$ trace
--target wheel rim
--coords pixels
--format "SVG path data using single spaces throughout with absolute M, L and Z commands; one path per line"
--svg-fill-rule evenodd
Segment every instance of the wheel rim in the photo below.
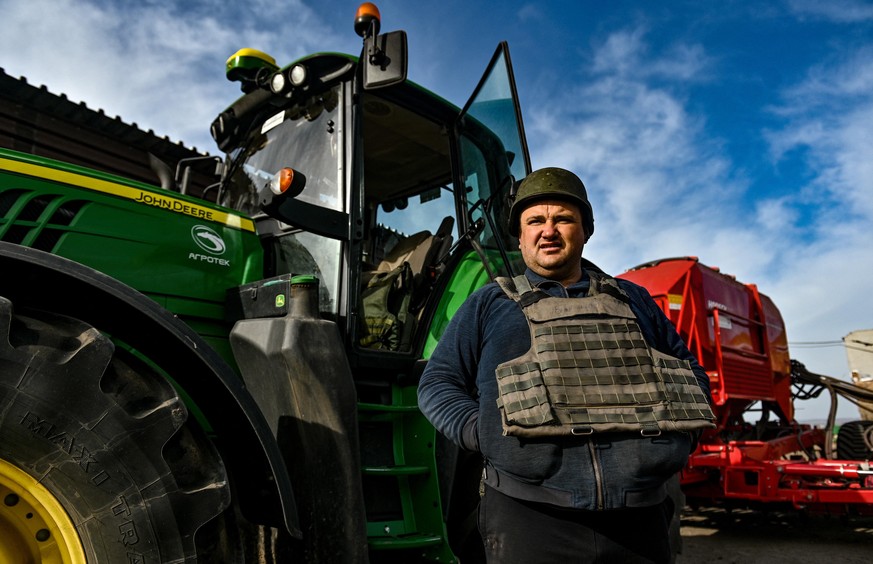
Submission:
M 28 474 L 0 458 L 0 562 L 41 562 L 47 564 L 86 564 L 85 555 L 73 523 L 64 509 L 52 493 Z

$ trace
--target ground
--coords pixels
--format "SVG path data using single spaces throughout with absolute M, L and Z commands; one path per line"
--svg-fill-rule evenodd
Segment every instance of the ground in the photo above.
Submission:
M 867 564 L 873 561 L 873 516 L 846 519 L 824 516 L 803 516 L 795 513 L 761 512 L 738 510 L 728 513 L 721 509 L 705 508 L 694 510 L 687 508 L 682 513 L 682 528 L 683 548 L 676 564 L 710 563 L 719 564 L 792 564 L 810 562 L 830 564 L 859 563 Z

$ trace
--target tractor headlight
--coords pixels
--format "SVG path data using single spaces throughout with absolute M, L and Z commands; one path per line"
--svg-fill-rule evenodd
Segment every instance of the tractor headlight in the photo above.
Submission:
M 292 67 L 289 72 L 289 78 L 292 85 L 296 87 L 303 86 L 306 82 L 308 77 L 308 73 L 306 67 L 300 64 L 297 64 Z
M 273 93 L 277 94 L 288 95 L 292 88 L 297 88 L 303 86 L 307 82 L 308 76 L 307 68 L 304 65 L 298 64 L 288 69 L 274 73 L 270 79 L 270 88 Z
M 283 93 L 287 86 L 288 82 L 283 72 L 278 72 L 273 74 L 270 80 L 270 88 L 273 93 L 278 94 Z

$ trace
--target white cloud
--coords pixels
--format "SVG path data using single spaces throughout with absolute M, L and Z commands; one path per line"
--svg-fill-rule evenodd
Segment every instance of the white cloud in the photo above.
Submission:
M 754 222 L 761 230 L 767 233 L 776 233 L 788 238 L 793 238 L 797 233 L 797 223 L 801 217 L 794 204 L 793 199 L 787 195 L 778 198 L 764 199 L 757 202 L 754 212 Z
M 847 57 L 841 57 L 836 64 L 821 65 L 811 70 L 803 82 L 788 89 L 783 96 L 784 103 L 773 111 L 786 118 L 787 125 L 783 130 L 766 132 L 775 158 L 783 158 L 793 151 L 802 156 L 814 176 L 806 190 L 830 207 L 826 208 L 830 220 L 856 224 L 862 232 L 868 230 L 873 217 L 873 99 L 873 63 L 870 56 L 873 52 L 869 47 L 863 47 Z
M 701 45 L 695 44 L 676 43 L 667 47 L 664 54 L 653 57 L 649 52 L 649 46 L 645 39 L 648 32 L 646 26 L 639 26 L 629 30 L 623 30 L 609 34 L 605 41 L 596 47 L 591 68 L 592 73 L 608 76 L 619 76 L 631 79 L 648 78 L 659 78 L 688 81 L 701 79 L 707 71 L 710 61 Z
M 873 20 L 873 5 L 864 0 L 789 0 L 787 3 L 790 10 L 800 18 L 809 17 L 822 19 L 840 23 L 853 23 Z
M 611 33 L 603 43 L 598 46 L 594 54 L 592 72 L 619 75 L 625 75 L 631 70 L 635 70 L 640 68 L 639 62 L 646 47 L 643 38 L 646 32 L 642 26 L 631 30 L 627 30 Z
M 704 67 L 705 56 L 700 46 L 674 46 L 664 57 L 651 57 L 640 30 L 615 32 L 594 50 L 592 76 L 574 87 L 558 89 L 559 97 L 537 105 L 547 110 L 528 112 L 529 135 L 537 139 L 531 143 L 537 153 L 535 163 L 560 164 L 578 172 L 588 184 L 595 207 L 596 224 L 604 226 L 591 242 L 591 255 L 610 257 L 604 267 L 617 271 L 639 262 L 667 256 L 698 254 L 709 246 L 713 227 L 718 230 L 745 183 L 730 176 L 730 163 L 720 154 L 719 141 L 705 138 L 705 120 L 688 112 L 682 88 L 674 87 Z M 695 53 L 693 65 L 676 65 L 672 55 L 678 52 Z M 712 221 L 706 229 L 699 228 L 708 217 Z

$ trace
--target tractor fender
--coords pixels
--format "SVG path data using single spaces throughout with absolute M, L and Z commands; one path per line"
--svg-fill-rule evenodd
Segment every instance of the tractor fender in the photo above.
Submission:
M 0 242 L 0 295 L 12 300 L 16 306 L 50 311 L 82 320 L 110 335 L 119 338 L 165 369 L 171 367 L 173 379 L 198 405 L 217 435 L 225 463 L 235 478 L 234 494 L 239 496 L 241 510 L 251 521 L 285 529 L 296 538 L 301 537 L 296 505 L 288 471 L 277 443 L 261 411 L 235 371 L 195 332 L 175 315 L 141 293 L 117 280 L 82 264 L 48 253 L 23 246 Z

